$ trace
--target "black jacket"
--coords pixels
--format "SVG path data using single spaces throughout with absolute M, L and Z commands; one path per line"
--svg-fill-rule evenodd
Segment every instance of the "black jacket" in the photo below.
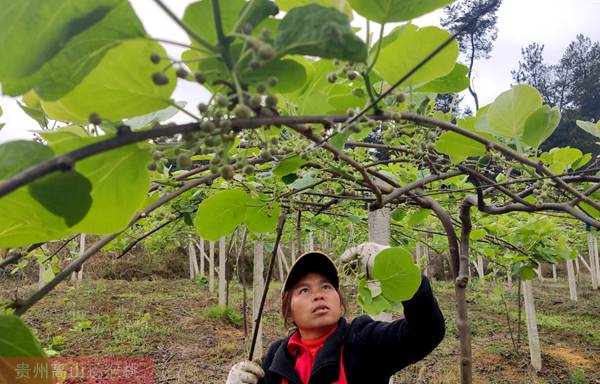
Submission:
M 424 276 L 418 291 L 410 300 L 403 302 L 405 318 L 388 323 L 374 320 L 368 316 L 360 316 L 348 324 L 344 318 L 340 319 L 337 330 L 327 339 L 315 359 L 309 384 L 328 384 L 338 380 L 340 363 L 341 346 L 344 345 L 344 366 L 348 384 L 363 383 L 376 384 L 376 383 L 387 384 L 392 375 L 408 365 L 419 361 L 433 350 L 443 339 L 445 332 L 444 318 L 432 293 L 428 279 Z M 271 384 L 280 383 L 283 376 L 291 384 L 302 384 L 295 370 L 295 358 L 287 350 L 289 336 L 273 343 L 261 362 L 266 375 L 258 384 Z

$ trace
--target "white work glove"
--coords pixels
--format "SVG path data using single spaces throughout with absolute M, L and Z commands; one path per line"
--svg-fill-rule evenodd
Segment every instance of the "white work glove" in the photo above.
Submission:
M 379 252 L 391 247 L 372 242 L 366 242 L 350 248 L 349 248 L 342 254 L 340 259 L 343 264 L 358 262 L 361 270 L 367 273 L 367 278 L 371 278 L 375 257 Z
M 256 384 L 260 378 L 264 377 L 265 373 L 259 364 L 255 361 L 246 361 L 248 360 L 236 363 L 231 369 L 227 379 L 226 384 Z

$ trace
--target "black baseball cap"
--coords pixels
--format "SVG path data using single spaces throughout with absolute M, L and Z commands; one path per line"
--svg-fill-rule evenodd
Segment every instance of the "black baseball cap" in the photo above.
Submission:
M 292 288 L 302 277 L 310 273 L 318 273 L 326 277 L 332 284 L 335 288 L 339 288 L 339 280 L 337 267 L 328 255 L 318 251 L 310 251 L 301 255 L 292 266 L 283 286 L 283 292 L 287 291 Z

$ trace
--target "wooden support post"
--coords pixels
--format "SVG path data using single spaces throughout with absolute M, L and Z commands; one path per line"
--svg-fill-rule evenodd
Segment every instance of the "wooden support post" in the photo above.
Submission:
M 200 242 L 198 246 L 200 253 L 200 268 L 199 272 L 201 276 L 205 276 L 205 260 L 206 256 L 204 243 L 204 239 L 200 237 Z
M 589 231 L 587 235 L 588 242 L 589 268 L 591 276 L 592 284 L 592 289 L 598 289 L 598 277 L 596 273 L 595 262 L 595 258 L 596 248 L 594 245 L 594 237 Z
M 280 259 L 282 260 L 285 268 L 284 275 L 287 276 L 288 272 L 289 274 L 290 267 L 288 264 L 286 257 L 281 248 L 280 246 L 278 250 L 278 251 Z
M 478 276 L 481 280 L 484 276 L 483 257 L 479 254 L 478 253 L 476 261 L 477 259 L 477 261 L 475 265 L 478 275 Z
M 226 250 L 225 237 L 219 238 L 219 269 L 218 276 L 219 274 L 218 297 L 218 304 L 224 306 L 226 305 Z
M 598 254 L 598 239 L 596 235 L 592 235 L 592 243 L 594 247 L 594 264 L 596 267 L 596 284 L 600 285 L 600 257 Z
M 389 246 L 391 237 L 390 232 L 390 228 L 391 212 L 389 208 L 385 207 L 378 210 L 368 212 L 368 238 L 369 242 L 374 242 L 380 244 Z M 392 313 L 382 313 L 373 317 L 376 320 L 390 322 L 392 321 Z M 389 381 L 390 384 L 395 383 L 392 376 Z
M 295 243 L 292 239 L 290 249 L 292 264 L 294 264 L 296 260 L 296 254 Z
M 260 240 L 254 242 L 254 251 L 253 274 L 253 333 L 256 326 L 260 304 L 260 303 L 264 288 L 264 265 L 263 246 L 263 242 Z M 258 325 L 258 334 L 256 343 L 254 356 L 262 356 L 263 352 L 262 333 L 262 318 Z
M 552 264 L 552 269 L 553 281 L 556 282 L 557 280 L 557 269 L 555 264 Z
M 209 245 L 209 268 L 208 272 L 209 282 L 209 292 L 212 293 L 214 292 L 214 260 L 215 246 L 215 242 L 210 240 Z
M 283 262 L 282 258 L 281 247 L 278 247 L 277 254 L 277 259 L 279 274 L 280 281 L 283 283 L 285 277 L 283 269 Z
M 83 255 L 85 253 L 86 247 L 86 234 L 81 233 L 80 237 L 80 241 L 79 256 Z M 83 265 L 82 265 L 77 273 L 77 282 L 81 282 L 83 278 Z
M 569 258 L 566 262 L 567 270 L 568 282 L 569 286 L 570 300 L 576 302 L 577 300 L 576 281 L 573 264 L 573 260 Z
M 531 280 L 526 281 L 522 281 L 522 288 L 525 307 L 530 354 L 531 364 L 536 372 L 540 371 L 542 366 L 541 355 L 541 350 L 538 332 L 536 315 Z

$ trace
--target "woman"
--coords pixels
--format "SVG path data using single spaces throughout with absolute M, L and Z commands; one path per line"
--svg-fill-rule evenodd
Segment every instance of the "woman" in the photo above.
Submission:
M 406 366 L 420 360 L 432 351 L 443 339 L 445 331 L 444 318 L 433 295 L 427 278 L 423 277 L 418 291 L 410 300 L 403 302 L 405 318 L 391 322 L 376 321 L 368 316 L 360 316 L 348 324 L 343 316 L 346 308 L 346 303 L 339 289 L 338 273 L 334 263 L 328 256 L 319 252 L 311 252 L 301 256 L 293 266 L 284 284 L 282 298 L 282 313 L 286 322 L 294 324 L 296 328 L 289 336 L 273 343 L 260 363 L 247 361 L 238 363 L 232 367 L 227 380 L 228 384 L 254 383 L 265 384 L 280 383 L 284 384 L 375 383 L 387 384 L 392 375 Z M 363 257 L 371 259 L 371 254 L 364 253 Z

